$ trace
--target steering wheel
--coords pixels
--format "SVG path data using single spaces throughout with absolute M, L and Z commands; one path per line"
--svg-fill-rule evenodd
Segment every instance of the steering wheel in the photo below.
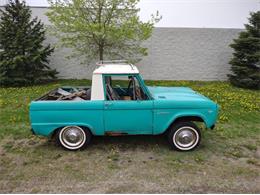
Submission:
M 126 93 L 126 89 L 125 91 L 120 85 L 116 85 L 116 87 L 117 87 L 124 93 Z
M 141 100 L 142 98 L 142 96 L 141 91 L 142 91 L 139 86 L 136 85 L 134 78 L 131 78 L 130 82 L 129 83 L 128 88 L 127 90 L 129 94 L 131 86 L 133 87 L 132 95 L 132 99 L 135 100 Z

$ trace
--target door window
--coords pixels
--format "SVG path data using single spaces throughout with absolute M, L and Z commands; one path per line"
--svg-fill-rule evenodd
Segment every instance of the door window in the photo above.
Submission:
M 120 75 L 112 76 L 114 75 L 104 76 L 105 89 L 106 99 L 111 101 L 118 100 L 147 100 L 149 99 L 147 95 L 143 89 L 141 83 L 140 85 L 139 79 L 135 76 L 137 75 Z

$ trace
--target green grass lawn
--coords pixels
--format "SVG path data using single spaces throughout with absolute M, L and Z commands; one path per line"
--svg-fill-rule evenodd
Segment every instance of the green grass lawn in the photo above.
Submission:
M 79 192 L 115 192 L 119 193 L 124 192 L 147 192 L 163 192 L 167 193 L 182 192 L 256 192 L 260 193 L 259 179 L 260 165 L 258 154 L 260 147 L 260 91 L 256 91 L 236 88 L 225 82 L 165 81 L 146 81 L 146 85 L 173 86 L 188 86 L 217 102 L 221 106 L 219 119 L 214 130 L 203 129 L 201 146 L 195 151 L 182 153 L 170 150 L 163 136 L 94 137 L 92 145 L 84 151 L 72 152 L 65 151 L 47 139 L 31 135 L 28 111 L 29 102 L 56 87 L 67 85 L 91 85 L 89 80 L 61 80 L 54 83 L 20 88 L 0 88 L 0 192 Z

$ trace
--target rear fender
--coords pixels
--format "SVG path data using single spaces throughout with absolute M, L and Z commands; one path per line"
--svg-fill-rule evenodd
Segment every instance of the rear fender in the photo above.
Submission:
M 93 135 L 95 135 L 94 132 L 96 131 L 94 131 L 92 126 L 88 124 L 82 123 L 53 123 L 49 124 L 43 123 L 45 124 L 36 123 L 38 124 L 32 124 L 32 128 L 34 133 L 37 135 L 47 136 L 51 136 L 55 131 L 56 130 L 66 126 L 79 126 L 88 128 Z M 99 133 L 98 131 L 96 135 L 100 134 Z

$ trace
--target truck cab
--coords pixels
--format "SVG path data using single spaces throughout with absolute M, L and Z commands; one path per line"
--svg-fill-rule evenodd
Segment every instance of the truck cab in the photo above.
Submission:
M 30 105 L 30 116 L 33 132 L 38 135 L 48 136 L 53 135 L 64 148 L 71 150 L 76 150 L 84 147 L 88 145 L 93 136 L 114 135 L 155 135 L 165 133 L 168 135 L 168 140 L 172 148 L 183 151 L 191 150 L 195 148 L 199 145 L 201 138 L 200 130 L 194 122 L 195 121 L 203 122 L 207 128 L 213 128 L 217 119 L 218 105 L 206 97 L 186 87 L 152 87 L 146 86 L 136 66 L 124 63 L 105 63 L 103 62 L 98 64 L 97 68 L 93 72 L 91 87 L 63 87 L 55 89 L 34 101 Z

